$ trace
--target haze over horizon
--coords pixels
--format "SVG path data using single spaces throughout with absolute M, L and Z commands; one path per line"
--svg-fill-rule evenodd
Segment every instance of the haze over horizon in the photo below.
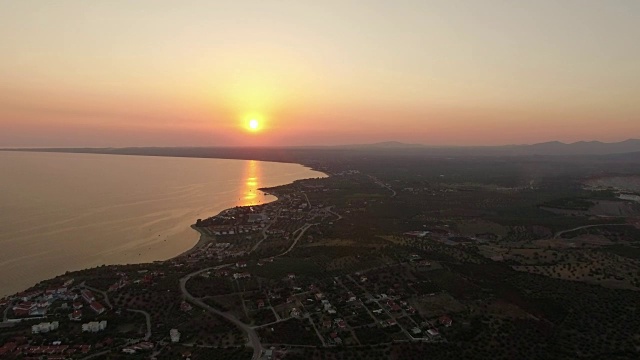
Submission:
M 46 2 L 25 0 L 0 2 L 0 147 L 239 146 L 333 145 L 396 141 L 434 145 L 486 145 L 527 144 L 551 141 L 622 141 L 640 134 L 640 70 L 640 32 L 637 25 L 640 2 L 629 0 L 610 2 L 583 0 L 520 2 L 493 0 L 479 2 L 457 1 L 404 1 L 392 3 L 379 1 L 239 1 L 231 3 L 207 1 L 138 1 L 134 3 L 114 1 L 66 1 Z

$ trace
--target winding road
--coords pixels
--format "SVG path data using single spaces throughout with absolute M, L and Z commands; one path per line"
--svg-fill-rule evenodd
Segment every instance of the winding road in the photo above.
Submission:
M 274 218 L 267 226 L 263 228 L 261 233 L 263 237 L 259 242 L 254 245 L 250 251 L 250 252 L 254 252 L 262 243 L 262 242 L 266 240 L 268 236 L 266 232 L 277 220 L 280 215 L 282 208 L 280 208 Z
M 247 334 L 250 346 L 254 349 L 252 360 L 259 360 L 261 357 L 263 349 L 258 335 L 256 331 L 244 323 L 239 320 L 230 313 L 222 312 L 208 305 L 198 298 L 196 298 L 189 293 L 186 288 L 186 284 L 189 279 L 204 272 L 217 269 L 227 266 L 231 264 L 226 264 L 215 267 L 203 269 L 189 274 L 180 279 L 180 289 L 186 300 L 206 310 L 222 317 L 231 322 Z
M 91 287 L 83 283 L 82 286 L 87 289 L 100 294 L 102 295 L 105 302 L 107 306 L 111 309 L 113 309 L 113 307 L 111 303 L 107 293 L 104 291 L 100 290 L 96 288 Z
M 233 265 L 233 263 L 229 263 L 203 269 L 188 274 L 181 278 L 179 282 L 181 291 L 185 299 L 191 303 L 205 310 L 227 319 L 247 334 L 249 344 L 254 350 L 252 360 L 257 360 L 261 359 L 263 348 L 258 335 L 255 329 L 242 322 L 230 313 L 220 311 L 203 302 L 201 299 L 195 297 L 188 292 L 186 288 L 187 282 L 193 277 L 208 271 L 215 270 Z M 274 256 L 274 258 L 286 255 L 288 253 L 295 247 L 299 240 L 310 227 L 318 224 L 309 224 L 307 223 L 300 228 L 300 233 L 294 240 L 293 244 L 285 251 L 278 255 Z
M 287 250 L 282 253 L 278 255 L 274 256 L 274 258 L 283 256 L 289 253 L 296 245 L 299 240 L 310 227 L 318 224 L 309 224 L 307 223 L 300 228 L 300 234 L 295 238 L 293 243 Z
M 137 313 L 143 314 L 145 317 L 147 330 L 145 334 L 144 340 L 147 341 L 151 338 L 152 333 L 151 332 L 151 321 L 150 314 L 147 312 L 142 310 L 128 309 L 127 310 L 127 311 Z
M 609 226 L 633 226 L 633 224 L 623 224 L 617 223 L 615 224 L 599 224 L 587 225 L 565 230 L 559 232 L 554 235 L 554 238 L 558 238 L 563 234 L 583 229 L 596 227 Z
M 337 219 L 335 221 L 341 220 L 343 217 L 337 213 L 336 213 L 333 211 L 332 210 L 333 206 L 332 206 L 325 208 L 325 211 L 332 215 L 337 216 Z

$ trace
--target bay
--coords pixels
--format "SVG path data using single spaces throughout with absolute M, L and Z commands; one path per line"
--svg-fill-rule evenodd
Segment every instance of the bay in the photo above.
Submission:
M 107 264 L 141 263 L 169 259 L 193 247 L 200 235 L 190 227 L 197 219 L 212 216 L 225 209 L 236 206 L 255 205 L 273 201 L 275 197 L 260 192 L 258 188 L 287 184 L 299 179 L 325 176 L 324 174 L 296 164 L 238 160 L 27 152 L 0 152 L 0 297 L 23 290 L 40 281 L 71 271 Z

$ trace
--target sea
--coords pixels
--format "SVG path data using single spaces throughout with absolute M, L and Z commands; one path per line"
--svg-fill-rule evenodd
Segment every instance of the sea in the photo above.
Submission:
M 213 216 L 225 209 L 237 206 L 256 205 L 274 201 L 276 197 L 260 192 L 259 188 L 287 184 L 300 179 L 322 177 L 326 175 L 298 164 L 237 160 L 62 153 L 0 151 L 0 297 L 22 291 L 38 282 L 71 271 L 103 265 L 141 263 L 169 259 L 186 251 L 197 243 L 200 235 L 190 227 L 198 219 Z

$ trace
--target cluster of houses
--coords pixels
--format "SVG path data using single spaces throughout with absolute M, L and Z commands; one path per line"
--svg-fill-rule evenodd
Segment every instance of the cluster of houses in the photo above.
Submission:
M 65 283 L 58 287 L 54 287 L 43 290 L 36 290 L 19 293 L 4 301 L 8 303 L 9 300 L 16 301 L 12 307 L 13 314 L 15 318 L 40 318 L 45 316 L 52 303 L 57 300 L 72 300 L 76 298 L 77 294 L 69 289 L 74 280 L 68 280 Z
M 56 312 L 70 310 L 68 317 L 72 320 L 81 321 L 84 307 L 90 308 L 96 314 L 100 314 L 106 311 L 105 307 L 97 300 L 95 295 L 90 290 L 77 286 L 73 286 L 73 279 L 68 279 L 64 283 L 54 286 L 22 292 L 2 299 L 2 305 L 8 307 L 7 319 L 8 323 L 16 323 L 29 320 L 46 318 L 52 307 L 56 307 Z M 89 353 L 93 345 L 72 345 L 64 344 L 60 341 L 54 341 L 49 344 L 34 345 L 30 343 L 29 338 L 25 336 L 11 338 L 11 340 L 0 346 L 0 358 L 7 356 L 14 358 L 27 358 L 68 359 L 81 354 Z M 30 326 L 31 334 L 46 334 L 58 330 L 60 326 L 59 321 L 44 321 Z M 83 323 L 81 327 L 83 332 L 97 332 L 106 329 L 106 321 Z
M 19 293 L 8 299 L 3 301 L 7 306 L 11 306 L 12 316 L 7 320 L 15 321 L 44 318 L 54 302 L 59 301 L 63 302 L 60 307 L 62 309 L 70 309 L 71 313 L 68 315 L 71 320 L 78 321 L 82 319 L 82 308 L 86 305 L 97 314 L 103 313 L 106 309 L 95 297 L 91 291 L 86 289 L 81 290 L 69 288 L 74 280 L 69 280 L 61 286 L 44 290 L 36 290 Z M 45 325 L 41 330 L 35 329 L 34 333 L 43 332 L 47 332 Z M 71 308 L 68 303 L 72 304 Z M 13 305 L 8 305 L 13 302 Z
M 131 284 L 142 284 L 146 285 L 153 284 L 155 278 L 164 276 L 164 272 L 160 271 L 156 271 L 150 272 L 145 269 L 137 271 L 140 277 L 133 280 L 129 280 L 129 275 L 123 272 L 118 272 L 116 273 L 120 278 L 113 284 L 108 288 L 108 292 L 115 292 L 120 290 Z
M 128 354 L 135 354 L 139 351 L 149 351 L 153 349 L 155 345 L 151 342 L 144 341 L 133 345 L 130 345 L 122 349 L 122 352 Z
M 65 345 L 58 341 L 53 342 L 51 345 L 30 345 L 26 343 L 26 338 L 20 337 L 22 338 L 15 338 L 11 341 L 7 342 L 0 347 L 0 358 L 6 357 L 19 358 L 40 358 L 45 355 L 47 360 L 59 360 L 68 359 L 75 355 L 82 354 L 86 354 L 90 352 L 92 347 L 91 345 Z
M 284 221 L 283 225 L 286 226 L 287 221 L 293 221 L 302 220 L 308 217 L 312 211 L 315 211 L 323 205 L 318 205 L 313 209 L 309 202 L 303 194 L 286 194 L 281 196 L 278 202 L 266 204 L 259 207 L 238 207 L 226 210 L 216 216 L 203 220 L 199 220 L 196 224 L 197 227 L 205 228 L 214 235 L 220 236 L 246 234 L 261 231 L 267 227 L 270 222 L 281 214 L 280 218 Z M 285 229 L 273 229 L 269 228 L 264 232 L 269 235 L 279 235 L 288 237 L 290 235 Z
M 220 243 L 209 243 L 193 252 L 189 254 L 186 260 L 189 263 L 196 263 L 203 259 L 214 259 L 219 261 L 223 261 L 226 259 L 242 257 L 248 254 L 247 252 L 242 250 L 235 250 L 231 244 L 227 242 L 222 242 Z M 183 261 L 176 261 L 174 265 L 177 266 L 182 266 Z
M 235 208 L 227 209 L 216 216 L 196 222 L 196 226 L 207 228 L 212 234 L 217 236 L 226 235 L 231 235 L 244 234 L 259 231 L 266 226 L 269 220 L 268 214 L 264 212 L 259 212 L 255 211 L 254 207 L 237 207 Z
M 95 297 L 91 291 L 86 289 L 81 291 L 81 297 L 97 315 L 102 314 L 106 310 L 103 305 L 99 302 L 95 300 Z M 73 308 L 72 312 L 68 315 L 70 320 L 74 321 L 78 321 L 82 320 L 82 309 L 84 308 L 84 304 L 80 301 L 74 301 L 72 306 Z

